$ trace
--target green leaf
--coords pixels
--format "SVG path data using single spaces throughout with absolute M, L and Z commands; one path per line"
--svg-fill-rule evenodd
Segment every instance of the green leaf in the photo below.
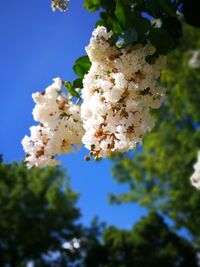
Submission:
M 122 33 L 122 29 L 120 25 L 116 20 L 112 20 L 112 28 L 113 32 L 119 35 L 123 34 Z
M 79 58 L 76 61 L 74 66 L 73 67 L 74 72 L 81 78 L 83 78 L 86 73 L 87 75 L 87 73 L 89 70 L 91 66 L 91 63 L 88 57 L 89 56 L 83 56 Z
M 79 97 L 77 98 L 81 97 L 79 95 L 73 87 L 71 83 L 67 81 L 64 83 L 65 88 L 69 91 L 68 92 L 74 97 Z
M 93 13 L 94 12 L 99 9 L 101 4 L 100 1 L 101 0 L 84 0 L 84 8 L 89 10 L 89 11 Z
M 161 54 L 166 54 L 170 52 L 170 51 L 174 49 L 175 45 L 175 43 L 173 39 L 167 31 L 161 28 L 152 28 L 150 31 L 149 38 L 153 46 L 154 45 L 156 48 L 158 53 Z
M 125 47 L 136 42 L 138 39 L 138 35 L 135 29 L 129 29 L 125 31 L 123 36 L 121 42 L 120 42 L 116 45 L 121 48 Z
M 78 78 L 74 80 L 73 83 L 73 88 L 82 88 L 83 86 L 82 79 L 80 78 Z
M 102 20 L 100 20 L 95 23 L 95 27 L 102 26 L 106 25 L 104 24 L 106 23 Z
M 152 16 L 156 18 L 162 17 L 163 14 L 165 14 L 176 17 L 176 9 L 175 5 L 170 1 L 172 0 L 146 0 L 145 3 L 145 10 Z
M 146 41 L 146 36 L 151 27 L 151 22 L 147 19 L 141 16 L 132 16 L 132 25 L 137 32 L 138 36 L 138 41 L 143 42 L 145 39 Z
M 110 12 L 114 12 L 116 5 L 116 0 L 112 1 L 114 0 L 100 0 L 101 2 L 101 7 L 106 10 L 110 13 Z
M 127 24 L 127 17 L 126 10 L 126 6 L 123 2 L 122 0 L 117 0 L 116 8 L 115 13 L 118 23 L 124 28 L 126 28 Z

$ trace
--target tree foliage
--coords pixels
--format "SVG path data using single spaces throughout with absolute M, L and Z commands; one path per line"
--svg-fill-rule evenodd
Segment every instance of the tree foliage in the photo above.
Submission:
M 103 25 L 112 30 L 116 34 L 116 38 L 123 37 L 123 44 L 125 45 L 137 43 L 137 42 L 142 43 L 148 40 L 150 40 L 152 44 L 156 46 L 158 53 L 166 54 L 176 47 L 182 34 L 181 25 L 177 12 L 184 15 L 187 22 L 196 27 L 200 27 L 199 19 L 196 15 L 198 5 L 198 1 L 193 0 L 193 1 L 182 0 L 178 1 L 170 0 L 161 0 L 163 1 L 155 0 L 114 0 L 110 1 L 100 0 L 84 0 L 84 7 L 91 12 L 99 10 L 101 19 L 97 24 Z M 153 19 L 161 19 L 162 23 L 161 28 L 155 28 L 155 25 L 149 22 Z M 127 35 L 131 36 L 130 31 L 132 32 L 132 37 L 127 40 L 125 37 Z M 191 15 L 195 13 L 195 16 Z
M 22 267 L 26 265 L 29 260 L 32 260 L 37 267 L 58 267 L 62 266 L 85 267 L 101 266 L 108 267 L 152 267 L 169 267 L 196 267 L 196 252 L 189 242 L 172 232 L 158 214 L 152 212 L 145 218 L 140 221 L 130 230 L 121 230 L 113 226 L 106 228 L 105 224 L 95 219 L 89 228 L 82 225 L 78 225 L 76 221 L 80 214 L 78 209 L 74 206 L 77 199 L 77 194 L 73 193 L 70 188 L 68 179 L 62 170 L 53 168 L 27 170 L 23 164 L 9 164 L 1 163 L 0 166 L 0 234 L 0 266 Z M 80 241 L 80 247 L 76 247 L 66 250 L 62 248 L 61 244 L 65 242 L 69 242 L 76 236 Z M 52 252 L 59 252 L 58 256 L 55 255 L 47 260 L 43 255 L 49 255 Z
M 103 242 L 96 243 L 88 252 L 85 262 L 87 267 L 99 266 L 110 267 L 170 267 L 193 267 L 197 266 L 195 251 L 187 241 L 170 231 L 168 227 L 157 213 L 150 213 L 147 217 L 143 218 L 130 230 L 121 230 L 113 226 L 110 227 L 105 230 L 103 236 Z
M 41 255 L 53 251 L 60 249 L 62 241 L 73 237 L 78 230 L 75 222 L 80 216 L 79 210 L 75 206 L 78 195 L 72 192 L 70 188 L 69 181 L 62 169 L 48 168 L 41 170 L 35 169 L 29 170 L 22 164 L 9 164 L 1 163 L 0 166 L 0 266 L 5 266 L 8 264 L 13 267 L 25 266 L 25 263 L 29 260 L 41 259 Z
M 133 158 L 130 154 L 116 157 L 113 172 L 114 178 L 120 183 L 127 183 L 130 189 L 127 193 L 120 195 L 111 197 L 112 201 L 119 203 L 120 202 L 138 201 L 142 205 L 152 208 L 155 207 L 162 210 L 168 216 L 174 220 L 179 227 L 186 227 L 195 238 L 199 242 L 199 233 L 200 215 L 199 211 L 200 197 L 199 192 L 192 187 L 189 179 L 193 171 L 193 165 L 196 160 L 197 152 L 200 147 L 200 129 L 199 125 L 200 111 L 199 107 L 200 99 L 200 74 L 198 69 L 191 69 L 188 65 L 192 50 L 196 50 L 200 49 L 200 33 L 191 28 L 185 27 L 184 37 L 184 41 L 180 47 L 169 55 L 167 68 L 164 71 L 161 79 L 162 83 L 167 89 L 167 97 L 165 103 L 159 111 L 155 112 L 156 126 L 152 132 L 145 136 L 143 147 L 139 147 L 135 152 Z

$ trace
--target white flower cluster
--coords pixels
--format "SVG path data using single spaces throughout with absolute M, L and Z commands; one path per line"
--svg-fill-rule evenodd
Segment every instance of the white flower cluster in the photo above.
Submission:
M 84 132 L 80 116 L 80 106 L 72 103 L 69 97 L 63 92 L 61 93 L 62 82 L 60 78 L 55 78 L 53 84 L 46 88 L 45 92 L 32 94 L 33 99 L 36 105 L 33 111 L 33 116 L 36 121 L 40 122 L 40 125 L 30 127 L 31 137 L 25 136 L 22 142 L 22 144 L 26 153 L 26 160 L 28 168 L 35 167 L 44 167 L 48 165 L 55 166 L 60 162 L 54 157 L 58 154 L 66 153 L 74 151 L 74 145 L 81 147 L 81 139 Z
M 200 189 L 200 150 L 198 153 L 197 161 L 194 165 L 194 172 L 190 178 L 192 185 L 198 189 Z
M 113 33 L 107 31 L 105 27 L 101 26 L 94 30 L 90 43 L 86 50 L 92 64 L 91 68 L 88 74 L 84 76 L 82 93 L 83 101 L 81 112 L 84 127 L 86 131 L 82 140 L 85 145 L 90 151 L 90 156 L 99 157 L 105 157 L 110 155 L 114 152 L 125 152 L 135 147 L 137 143 L 141 143 L 144 133 L 151 130 L 154 125 L 153 119 L 150 114 L 150 109 L 159 108 L 163 100 L 165 93 L 158 83 L 158 79 L 165 64 L 165 56 L 160 56 L 151 63 L 147 63 L 147 58 L 155 53 L 155 48 L 150 44 L 129 46 L 120 49 L 110 44 L 110 40 Z
M 53 11 L 59 10 L 60 11 L 64 11 L 64 12 L 68 10 L 68 4 L 69 0 L 52 0 L 51 3 L 51 7 Z

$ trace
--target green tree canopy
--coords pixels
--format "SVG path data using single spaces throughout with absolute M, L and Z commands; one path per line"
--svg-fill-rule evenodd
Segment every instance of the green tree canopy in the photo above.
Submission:
M 148 216 L 143 218 L 130 230 L 120 230 L 113 226 L 106 229 L 103 235 L 103 243 L 95 244 L 88 253 L 85 262 L 87 267 L 99 266 L 110 267 L 176 267 L 193 267 L 197 266 L 195 251 L 188 241 L 178 236 L 170 230 L 161 217 L 152 211 Z
M 118 203 L 122 202 L 137 201 L 142 205 L 148 207 L 161 209 L 165 214 L 175 221 L 177 226 L 187 228 L 198 242 L 200 235 L 200 212 L 199 208 L 200 202 L 200 194 L 191 184 L 189 179 L 193 171 L 193 166 L 197 157 L 197 152 L 200 148 L 200 86 L 200 74 L 199 69 L 194 69 L 190 68 L 188 63 L 191 57 L 193 50 L 200 50 L 200 32 L 185 26 L 184 33 L 184 40 L 179 48 L 169 55 L 167 68 L 164 70 L 161 81 L 163 85 L 167 88 L 167 97 L 165 102 L 161 109 L 155 113 L 155 120 L 156 126 L 152 132 L 146 135 L 143 146 L 138 148 L 133 157 L 129 154 L 121 156 L 116 156 L 113 171 L 114 178 L 120 183 L 124 183 L 129 185 L 129 190 L 124 194 L 116 196 L 112 196 L 111 200 Z
M 75 222 L 80 216 L 79 210 L 75 206 L 78 195 L 71 191 L 68 178 L 62 169 L 48 168 L 41 170 L 35 169 L 29 170 L 22 164 L 9 164 L 1 163 L 0 166 L 0 266 L 5 266 L 8 264 L 13 267 L 25 266 L 26 261 L 40 259 L 42 254 L 46 254 L 50 251 L 55 251 L 60 249 L 63 241 L 73 237 L 78 230 Z

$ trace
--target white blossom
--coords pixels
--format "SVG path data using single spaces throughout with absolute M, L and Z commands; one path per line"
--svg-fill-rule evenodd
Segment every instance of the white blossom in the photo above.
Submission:
M 151 24 L 154 28 L 161 28 L 162 26 L 162 21 L 159 17 L 158 19 L 152 19 Z
M 53 84 L 46 88 L 45 92 L 33 94 L 33 99 L 36 104 L 33 113 L 34 119 L 40 123 L 38 126 L 32 126 L 30 129 L 31 137 L 25 136 L 22 142 L 22 144 L 26 153 L 26 161 L 29 168 L 34 167 L 44 167 L 48 165 L 54 166 L 59 164 L 59 161 L 54 157 L 58 154 L 68 153 L 69 152 L 74 151 L 74 145 L 79 148 L 81 147 L 81 139 L 83 135 L 83 131 L 82 122 L 80 116 L 80 106 L 73 103 L 67 95 L 63 92 L 61 93 L 62 82 L 60 78 L 55 78 Z
M 81 111 L 85 133 L 82 140 L 86 147 L 91 151 L 90 155 L 96 157 L 104 157 L 108 156 L 114 152 L 124 152 L 134 148 L 137 143 L 141 143 L 144 134 L 153 128 L 154 122 L 150 114 L 150 109 L 159 108 L 163 100 L 165 93 L 158 83 L 158 79 L 165 63 L 165 57 L 161 56 L 156 59 L 151 64 L 147 62 L 147 57 L 155 54 L 155 48 L 149 43 L 144 46 L 140 44 L 133 45 L 120 49 L 110 44 L 110 39 L 112 36 L 112 32 L 107 32 L 106 28 L 102 26 L 95 29 L 89 45 L 85 48 L 92 64 L 89 73 L 84 77 L 82 94 L 83 100 Z
M 195 50 L 191 52 L 193 53 L 192 54 L 189 60 L 188 64 L 190 68 L 195 69 L 199 69 L 200 67 L 200 52 L 199 50 Z
M 73 239 L 62 244 L 62 248 L 68 250 L 70 250 L 72 252 L 81 248 L 81 239 L 75 238 L 73 238 Z
M 200 150 L 198 153 L 197 161 L 194 165 L 193 168 L 194 166 L 194 172 L 190 178 L 192 185 L 198 189 L 200 189 Z
M 51 7 L 53 11 L 59 10 L 60 11 L 64 11 L 64 12 L 68 10 L 68 6 L 69 0 L 51 0 Z

